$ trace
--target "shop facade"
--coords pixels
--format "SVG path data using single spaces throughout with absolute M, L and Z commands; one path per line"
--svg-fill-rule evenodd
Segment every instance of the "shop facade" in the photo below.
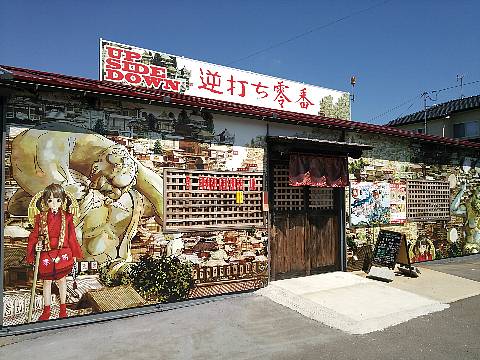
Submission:
M 110 312 L 252 290 L 266 286 L 270 280 L 364 267 L 366 248 L 373 245 L 379 229 L 392 229 L 406 234 L 414 262 L 479 252 L 479 219 L 480 145 L 349 121 L 344 92 L 326 93 L 323 110 L 312 114 L 300 95 L 298 105 L 307 112 L 284 111 L 286 99 L 271 108 L 185 94 L 188 81 L 169 82 L 159 74 L 158 81 L 169 85 L 169 91 L 139 88 L 118 82 L 97 81 L 4 66 L 0 83 L 4 132 L 3 152 L 4 162 L 2 245 L 3 293 L 2 328 L 24 327 L 49 323 L 37 321 L 45 304 L 40 280 L 32 302 L 33 268 L 26 261 L 27 245 L 37 215 L 47 210 L 40 200 L 43 190 L 52 183 L 60 184 L 69 195 L 63 211 L 73 214 L 76 238 L 83 252 L 74 272 L 66 277 L 66 305 L 68 318 L 86 319 Z M 50 319 L 58 319 L 61 300 L 59 287 L 52 286 Z M 187 68 L 172 62 L 183 77 L 194 78 Z M 137 76 L 112 72 L 106 76 L 137 80 Z M 30 303 L 33 307 L 31 323 L 27 321 Z M 156 58 L 137 58 L 139 65 Z M 244 85 L 239 79 L 235 89 L 241 92 Z M 198 78 L 208 73 L 202 66 Z M 346 120 L 324 115 L 329 112 Z M 262 86 L 261 80 L 249 81 Z

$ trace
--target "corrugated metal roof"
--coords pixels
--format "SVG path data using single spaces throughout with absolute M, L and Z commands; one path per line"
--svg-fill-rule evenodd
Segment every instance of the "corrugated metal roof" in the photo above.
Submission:
M 333 129 L 381 134 L 397 137 L 413 139 L 424 142 L 480 149 L 480 144 L 432 135 L 421 134 L 391 127 L 325 117 L 277 110 L 217 100 L 203 98 L 176 93 L 117 84 L 95 80 L 8 66 L 0 65 L 2 69 L 7 70 L 12 76 L 0 77 L 0 84 L 29 84 L 78 91 L 100 95 L 115 96 L 128 99 L 138 99 L 151 102 L 166 103 L 173 106 L 204 108 L 211 110 L 265 119 L 271 121 L 288 122 L 300 125 L 309 125 Z
M 427 121 L 430 120 L 441 118 L 454 113 L 472 110 L 480 108 L 480 95 L 465 98 L 453 100 L 433 106 L 427 109 L 426 113 Z M 387 126 L 400 126 L 420 122 L 424 122 L 425 118 L 425 111 L 420 111 L 415 113 L 398 118 L 387 123 Z

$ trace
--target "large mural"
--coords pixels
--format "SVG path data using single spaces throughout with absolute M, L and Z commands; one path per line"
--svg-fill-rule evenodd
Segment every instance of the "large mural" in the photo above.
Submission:
M 116 101 L 93 102 L 87 98 L 48 93 L 35 97 L 13 97 L 7 105 L 7 132 L 4 224 L 5 233 L 3 325 L 7 326 L 114 310 L 259 288 L 267 283 L 267 247 L 266 214 L 263 208 L 263 189 L 264 148 L 255 146 L 255 136 L 240 135 L 240 145 L 233 132 L 215 120 L 212 114 L 204 111 L 160 108 Z
M 467 150 L 459 150 L 455 152 L 410 145 L 407 140 L 394 143 L 375 135 L 362 135 L 362 141 L 376 145 L 374 149 L 365 153 L 361 159 L 351 159 L 349 168 L 351 186 L 349 214 L 351 221 L 347 229 L 348 267 L 352 270 L 359 270 L 366 264 L 376 241 L 380 229 L 396 231 L 406 234 L 411 262 L 418 262 L 474 254 L 480 251 L 479 221 L 480 169 L 480 160 L 471 156 Z M 449 189 L 447 217 L 440 220 L 407 220 L 406 215 L 406 201 L 401 201 L 406 195 L 405 184 L 412 180 L 425 180 L 442 183 Z M 396 199 L 390 207 L 378 205 L 376 211 L 371 189 L 380 183 L 395 187 Z M 384 218 L 385 221 L 378 221 L 378 214 L 385 213 L 394 208 L 399 210 L 395 218 L 398 220 Z M 427 202 L 434 208 L 439 206 L 435 201 L 436 193 L 432 190 Z M 364 199 L 358 194 L 363 194 Z
M 268 246 L 265 167 L 267 123 L 259 120 L 215 115 L 203 109 L 185 109 L 106 99 L 57 92 L 19 95 L 9 99 L 6 110 L 7 121 L 5 174 L 3 326 L 8 326 L 122 309 L 260 288 L 268 283 Z M 346 190 L 348 269 L 363 268 L 381 228 L 406 233 L 411 261 L 419 262 L 480 252 L 480 161 L 466 150 L 447 151 L 375 134 L 346 133 L 336 130 L 270 123 L 267 132 L 273 136 L 296 136 L 335 141 L 370 144 L 374 147 L 359 159 L 349 159 L 350 192 Z M 406 185 L 413 180 L 437 181 L 446 186 L 448 193 L 447 216 L 439 220 L 411 221 L 408 217 Z

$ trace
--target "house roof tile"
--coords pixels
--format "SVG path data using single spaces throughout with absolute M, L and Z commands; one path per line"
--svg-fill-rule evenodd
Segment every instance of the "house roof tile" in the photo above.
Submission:
M 427 121 L 445 117 L 454 113 L 473 110 L 480 108 L 480 94 L 475 96 L 453 100 L 433 106 L 427 109 L 426 114 Z M 423 122 L 425 121 L 425 111 L 418 111 L 418 112 L 395 119 L 386 124 L 389 126 L 401 126 L 414 123 Z

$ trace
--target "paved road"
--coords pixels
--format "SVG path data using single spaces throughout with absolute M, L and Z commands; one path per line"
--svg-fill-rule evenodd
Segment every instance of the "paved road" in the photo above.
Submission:
M 460 258 L 448 259 L 437 261 L 428 262 L 420 264 L 420 266 L 429 268 L 433 270 L 442 272 L 476 281 L 480 282 L 480 255 L 473 255 Z
M 54 360 L 59 359 L 192 359 L 397 359 L 408 359 L 463 360 L 480 358 L 480 296 L 458 301 L 447 310 L 412 320 L 383 331 L 359 336 L 346 334 L 306 318 L 265 298 L 251 293 L 237 297 L 170 311 L 66 329 L 61 331 L 52 331 L 10 339 L 20 342 L 0 347 L 0 359 L 12 360 L 29 358 Z M 480 257 L 447 264 L 427 264 L 429 268 L 445 266 L 449 272 L 461 271 L 462 265 L 465 269 L 480 268 Z

